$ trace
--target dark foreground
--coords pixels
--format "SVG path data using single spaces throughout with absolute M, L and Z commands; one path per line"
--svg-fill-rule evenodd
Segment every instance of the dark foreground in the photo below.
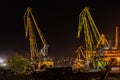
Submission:
M 61 68 L 57 68 L 47 69 L 46 71 L 35 73 L 37 72 L 34 72 L 29 75 L 21 75 L 15 74 L 15 73 L 8 70 L 0 69 L 0 80 L 100 80 L 101 78 L 104 74 L 104 72 L 93 72 L 89 73 L 85 72 L 87 73 L 83 72 L 85 73 L 82 72 L 78 72 L 74 73 L 70 67 L 59 67 Z M 109 73 L 109 75 L 108 75 L 106 80 L 120 80 L 120 73 Z

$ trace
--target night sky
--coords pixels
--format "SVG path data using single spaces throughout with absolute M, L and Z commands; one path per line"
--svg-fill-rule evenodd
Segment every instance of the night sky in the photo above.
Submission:
M 75 51 L 79 45 L 84 44 L 82 38 L 78 39 L 76 38 L 77 34 L 78 23 L 78 19 L 80 12 L 85 8 L 83 7 L 87 6 L 90 8 L 90 12 L 100 33 L 104 33 L 106 36 L 108 40 L 112 40 L 112 45 L 114 46 L 115 29 L 116 25 L 119 26 L 120 26 L 120 5 L 119 0 L 5 0 L 1 2 L 0 3 L 0 56 L 7 56 L 15 53 L 18 52 L 24 55 L 26 55 L 29 51 L 29 43 L 27 39 L 25 37 L 24 25 L 23 16 L 28 6 L 32 7 L 34 16 L 47 42 L 50 46 L 49 51 L 49 55 L 52 56 L 73 56 L 75 55 Z M 40 47 L 41 49 L 43 45 L 39 39 L 38 43 Z

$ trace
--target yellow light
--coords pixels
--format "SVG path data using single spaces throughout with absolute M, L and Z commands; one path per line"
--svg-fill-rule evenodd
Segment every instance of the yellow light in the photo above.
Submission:
M 116 58 L 117 62 L 120 62 L 120 57 L 118 57 Z

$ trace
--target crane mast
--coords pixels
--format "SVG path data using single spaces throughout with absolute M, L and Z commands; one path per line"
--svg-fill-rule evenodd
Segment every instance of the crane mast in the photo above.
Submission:
M 44 38 L 42 33 L 39 27 L 38 26 L 36 21 L 33 15 L 30 7 L 28 7 L 24 15 L 24 20 L 25 32 L 25 36 L 28 37 L 29 37 L 30 46 L 30 50 L 31 56 L 30 55 L 31 59 L 31 62 L 34 70 L 38 69 L 39 59 L 40 61 L 40 55 L 45 56 L 49 55 L 48 54 L 48 46 L 45 39 Z M 44 45 L 41 51 L 43 52 L 39 52 L 37 43 L 35 34 L 34 29 L 34 25 L 36 29 L 43 44 Z

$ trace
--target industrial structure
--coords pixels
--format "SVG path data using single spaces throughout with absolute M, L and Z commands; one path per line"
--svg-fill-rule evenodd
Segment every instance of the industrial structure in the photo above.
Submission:
M 85 64 L 84 64 L 88 69 L 90 67 L 90 63 L 92 63 L 92 66 L 95 66 L 95 63 L 94 58 L 96 54 L 96 47 L 95 46 L 97 42 L 98 42 L 100 38 L 100 34 L 94 22 L 94 20 L 93 20 L 89 11 L 89 8 L 87 7 L 85 7 L 82 11 L 79 16 L 79 20 L 78 31 L 77 37 L 80 38 L 80 35 L 83 27 L 84 32 L 85 44 L 85 52 L 84 50 L 85 58 L 84 60 Z M 83 52 L 79 53 L 81 52 L 78 53 L 80 54 Z
M 100 34 L 95 24 L 94 20 L 93 20 L 88 7 L 85 7 L 80 14 L 79 17 L 78 31 L 77 38 L 80 38 L 81 36 L 82 29 L 84 32 L 84 39 L 85 37 L 84 41 L 85 45 L 84 48 L 81 44 L 80 48 L 79 46 L 75 53 L 77 53 L 76 59 L 75 60 L 73 66 L 72 65 L 73 70 L 88 71 L 94 70 L 95 71 L 101 70 L 105 68 L 111 60 L 113 58 L 117 60 L 119 67 L 120 65 L 120 50 L 118 48 L 118 27 L 116 27 L 116 35 L 115 40 L 115 44 L 114 48 L 111 44 L 111 42 L 108 42 L 105 36 L 105 34 Z
M 53 62 L 52 61 L 48 61 L 48 47 L 49 47 L 40 29 L 38 26 L 38 25 L 33 15 L 31 10 L 33 10 L 29 7 L 28 7 L 24 15 L 24 19 L 25 33 L 26 33 L 25 36 L 29 38 L 30 46 L 30 56 L 31 60 L 30 58 L 32 66 L 34 71 L 39 70 L 40 70 L 41 67 L 52 67 L 53 66 Z M 39 51 L 36 37 L 35 33 L 35 29 L 34 31 L 35 28 L 38 33 L 41 40 L 43 44 L 43 48 Z
M 100 34 L 99 30 L 98 30 L 92 17 L 89 11 L 89 8 L 87 7 L 85 7 L 82 11 L 79 16 L 79 20 L 78 31 L 77 38 L 81 38 L 81 34 L 83 30 L 84 32 L 84 40 L 85 46 L 81 45 L 79 46 L 75 52 L 76 56 L 75 60 L 74 61 L 69 59 L 65 62 L 65 59 L 63 59 L 59 61 L 56 60 L 56 63 L 62 63 L 64 60 L 64 65 L 67 62 L 71 61 L 70 63 L 74 62 L 73 63 L 72 65 L 72 69 L 73 71 L 90 72 L 95 72 L 104 71 L 105 73 L 103 77 L 104 79 L 107 75 L 110 69 L 115 69 L 111 67 L 115 64 L 118 66 L 120 66 L 120 51 L 118 48 L 118 27 L 116 27 L 115 45 L 113 48 L 110 41 L 109 43 L 105 36 L 105 34 Z M 61 66 L 59 65 L 58 67 L 54 66 L 55 60 L 54 62 L 50 59 L 49 61 L 48 52 L 48 47 L 49 47 L 35 19 L 32 13 L 32 9 L 29 7 L 28 7 L 24 15 L 24 21 L 26 37 L 30 38 L 29 39 L 30 47 L 30 57 L 32 69 L 35 71 L 42 71 L 46 68 L 53 67 L 53 66 L 55 67 L 50 70 L 58 68 L 56 69 L 59 69 L 60 67 L 64 67 L 66 66 Z M 39 48 L 37 42 L 37 37 L 35 33 L 37 31 L 39 36 L 43 44 L 43 47 L 39 52 Z M 111 66 L 109 67 L 105 68 L 107 67 L 105 66 Z M 36 30 L 34 30 L 35 28 Z

